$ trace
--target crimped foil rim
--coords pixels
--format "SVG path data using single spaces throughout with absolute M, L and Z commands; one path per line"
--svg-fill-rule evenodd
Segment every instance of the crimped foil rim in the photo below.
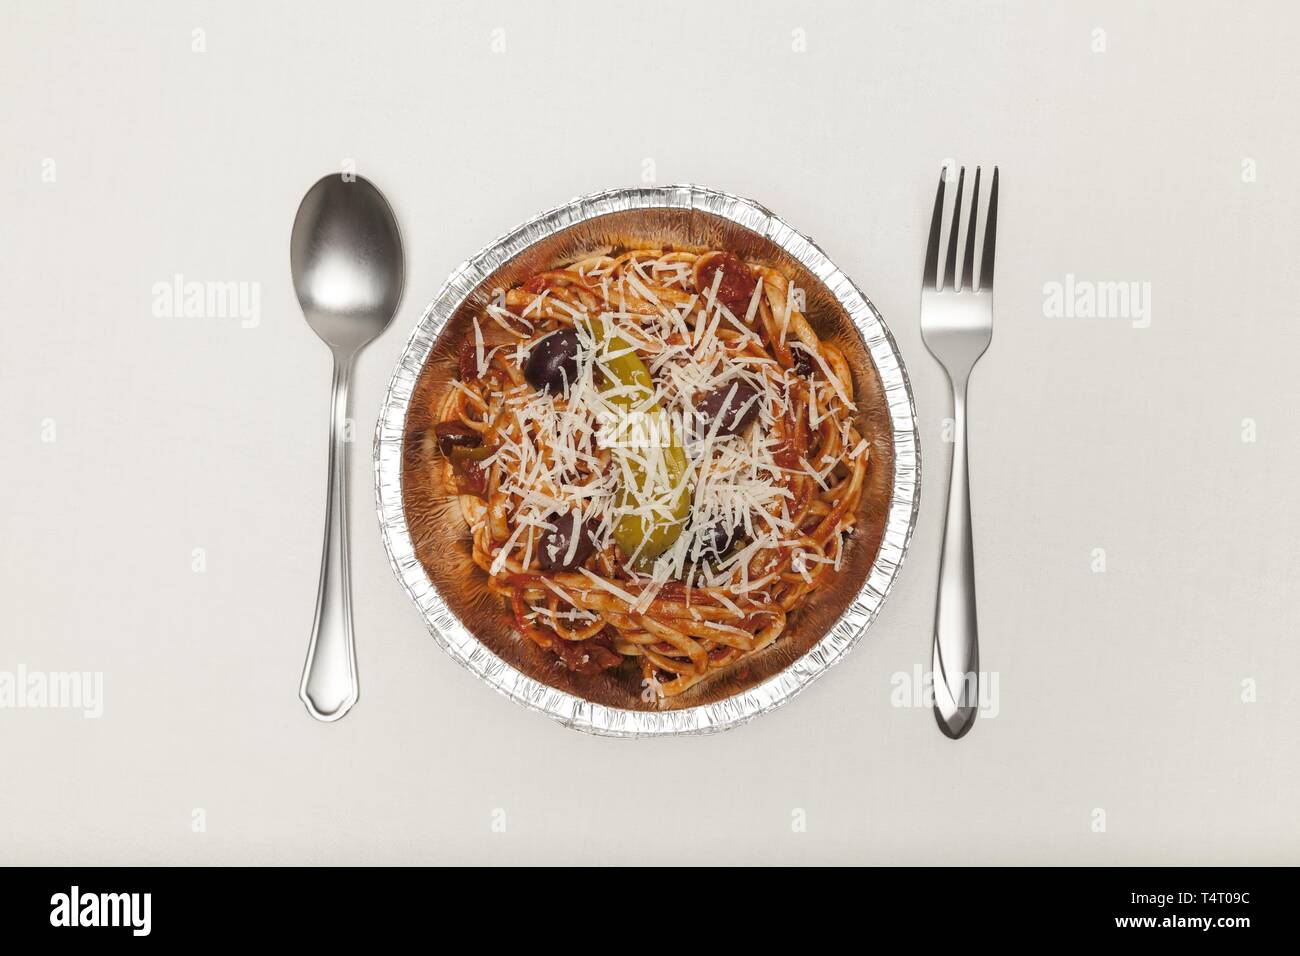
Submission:
M 390 380 L 377 425 L 374 447 L 377 510 L 385 546 L 396 576 L 419 609 L 434 639 L 452 658 L 502 694 L 573 729 L 605 736 L 648 737 L 712 733 L 735 727 L 785 703 L 842 659 L 867 630 L 892 588 L 915 527 L 920 488 L 920 460 L 912 391 L 896 343 L 876 308 L 812 241 L 756 202 L 705 187 L 681 185 L 611 189 L 583 196 L 543 213 L 508 232 L 454 270 L 424 312 L 410 336 Z M 747 691 L 707 705 L 664 712 L 635 711 L 598 705 L 530 678 L 485 648 L 446 605 L 417 559 L 402 503 L 401 476 L 405 420 L 416 382 L 441 329 L 484 278 L 531 245 L 578 222 L 615 212 L 657 208 L 695 209 L 728 219 L 773 241 L 818 277 L 838 300 L 862 336 L 883 386 L 893 429 L 894 475 L 888 518 L 879 549 L 865 583 L 849 607 L 819 642 L 781 672 Z

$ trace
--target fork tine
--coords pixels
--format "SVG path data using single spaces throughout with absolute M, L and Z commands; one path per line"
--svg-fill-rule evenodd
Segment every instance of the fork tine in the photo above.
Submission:
M 964 167 L 962 167 L 959 176 L 954 207 L 954 211 L 951 223 L 947 257 L 946 261 L 944 286 L 939 287 L 953 290 L 957 289 L 955 272 L 956 268 L 956 259 L 961 212 L 964 181 Z
M 975 239 L 977 230 L 980 189 L 981 168 L 977 167 L 972 193 L 971 204 L 960 287 L 973 291 L 976 287 L 976 280 L 974 270 L 974 257 Z
M 993 176 L 988 206 L 988 210 L 980 272 L 980 288 L 990 290 L 993 286 L 998 193 L 998 167 L 995 166 Z
M 938 289 L 937 272 L 938 253 L 944 206 L 945 176 L 946 169 L 941 169 L 935 202 L 929 239 L 928 243 L 923 276 L 923 287 Z

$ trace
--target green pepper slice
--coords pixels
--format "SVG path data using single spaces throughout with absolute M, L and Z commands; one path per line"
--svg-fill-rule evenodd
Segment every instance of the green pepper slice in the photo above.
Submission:
M 680 536 L 689 513 L 690 495 L 684 486 L 671 509 L 672 518 L 654 517 L 646 519 L 634 514 L 625 514 L 615 522 L 614 540 L 626 558 L 639 551 L 637 570 L 648 571 L 657 557 L 669 549 Z M 653 395 L 654 386 L 649 370 L 626 339 L 609 332 L 602 321 L 594 320 L 592 326 L 597 342 L 607 342 L 607 350 L 622 353 L 604 362 L 602 372 L 606 387 L 636 386 L 634 393 L 610 396 L 610 401 L 627 409 L 641 405 L 646 415 L 653 416 L 661 413 L 657 403 L 645 408 L 645 401 Z M 677 435 L 672 433 L 669 446 L 662 448 L 665 474 L 673 486 L 681 483 L 688 470 L 687 458 Z M 647 480 L 642 467 L 632 464 L 633 480 L 642 488 Z M 620 507 L 628 507 L 637 497 L 629 488 L 620 494 Z
M 452 446 L 448 456 L 453 465 L 462 464 L 474 461 L 481 461 L 488 458 L 495 450 L 486 446 L 481 445 L 477 446 Z

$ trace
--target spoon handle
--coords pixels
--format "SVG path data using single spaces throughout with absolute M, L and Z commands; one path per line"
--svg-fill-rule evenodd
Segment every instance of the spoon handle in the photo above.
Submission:
M 359 694 L 352 623 L 348 539 L 347 448 L 345 434 L 349 387 L 353 355 L 334 355 L 325 533 L 315 618 L 299 696 L 313 717 L 322 721 L 334 721 L 343 716 L 356 702 Z

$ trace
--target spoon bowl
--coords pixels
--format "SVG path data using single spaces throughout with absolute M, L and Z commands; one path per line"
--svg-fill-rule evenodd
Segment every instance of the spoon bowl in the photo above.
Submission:
M 295 291 L 309 325 L 330 348 L 358 350 L 382 332 L 394 315 L 404 288 L 404 257 L 395 215 L 381 192 L 362 176 L 348 181 L 338 174 L 322 178 L 306 193 L 297 212 L 291 236 L 291 269 Z
M 290 245 L 291 271 L 296 294 L 310 328 L 330 347 L 334 359 L 325 530 L 316 612 L 299 696 L 312 716 L 325 722 L 339 719 L 356 703 L 359 693 L 351 612 L 348 537 L 347 447 L 345 440 L 350 377 L 356 355 L 392 321 L 404 288 L 404 255 L 394 212 L 380 191 L 365 178 L 334 175 L 323 177 L 306 193 L 295 218 Z

